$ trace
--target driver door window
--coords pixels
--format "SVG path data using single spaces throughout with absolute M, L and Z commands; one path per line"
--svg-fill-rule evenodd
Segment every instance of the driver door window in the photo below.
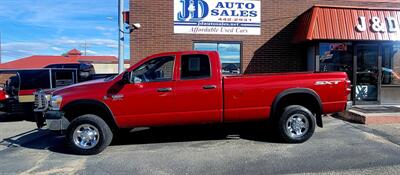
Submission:
M 132 72 L 132 82 L 138 83 L 147 82 L 154 82 L 171 81 L 173 76 L 174 61 L 174 57 L 170 56 L 165 56 L 167 57 L 162 57 L 153 59 L 145 63 L 136 69 Z
M 123 84 L 122 89 L 118 89 L 117 93 L 122 96 L 123 100 L 110 100 L 106 101 L 106 105 L 110 106 L 111 110 L 118 111 L 118 115 L 124 120 L 124 127 L 152 126 L 152 125 L 157 124 L 162 125 L 175 124 L 179 122 L 175 113 L 176 108 L 175 101 L 176 97 L 175 88 L 176 81 L 173 81 L 174 63 L 176 59 L 175 55 L 173 56 L 162 56 L 150 59 L 146 61 L 134 69 L 131 73 L 131 78 L 135 83 Z

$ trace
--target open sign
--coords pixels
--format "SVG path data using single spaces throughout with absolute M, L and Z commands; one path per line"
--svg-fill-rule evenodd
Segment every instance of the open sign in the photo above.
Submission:
M 333 51 L 347 51 L 347 45 L 343 43 L 333 43 L 331 44 L 330 45 L 330 50 Z

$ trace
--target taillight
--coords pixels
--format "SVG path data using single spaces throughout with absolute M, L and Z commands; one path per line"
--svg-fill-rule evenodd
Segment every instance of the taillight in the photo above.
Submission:
M 351 81 L 347 79 L 346 82 L 346 95 L 349 95 L 351 92 Z

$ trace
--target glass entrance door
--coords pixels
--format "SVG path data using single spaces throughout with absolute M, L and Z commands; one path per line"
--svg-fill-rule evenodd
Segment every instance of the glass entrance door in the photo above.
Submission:
M 355 64 L 357 67 L 355 70 L 355 84 L 354 88 L 355 94 L 354 96 L 355 104 L 361 105 L 364 104 L 379 104 L 379 96 L 380 82 L 377 80 L 380 80 L 379 56 L 379 49 L 378 45 L 358 45 L 355 50 Z

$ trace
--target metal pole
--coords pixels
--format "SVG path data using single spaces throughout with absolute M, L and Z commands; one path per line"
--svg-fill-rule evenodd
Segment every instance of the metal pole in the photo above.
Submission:
M 118 73 L 122 73 L 124 70 L 124 32 L 123 34 L 124 28 L 123 12 L 124 8 L 124 0 L 118 0 L 119 3 L 118 8 L 118 16 L 119 32 L 119 36 L 118 40 L 119 42 L 118 47 L 119 45 L 118 60 L 119 58 L 118 65 Z

